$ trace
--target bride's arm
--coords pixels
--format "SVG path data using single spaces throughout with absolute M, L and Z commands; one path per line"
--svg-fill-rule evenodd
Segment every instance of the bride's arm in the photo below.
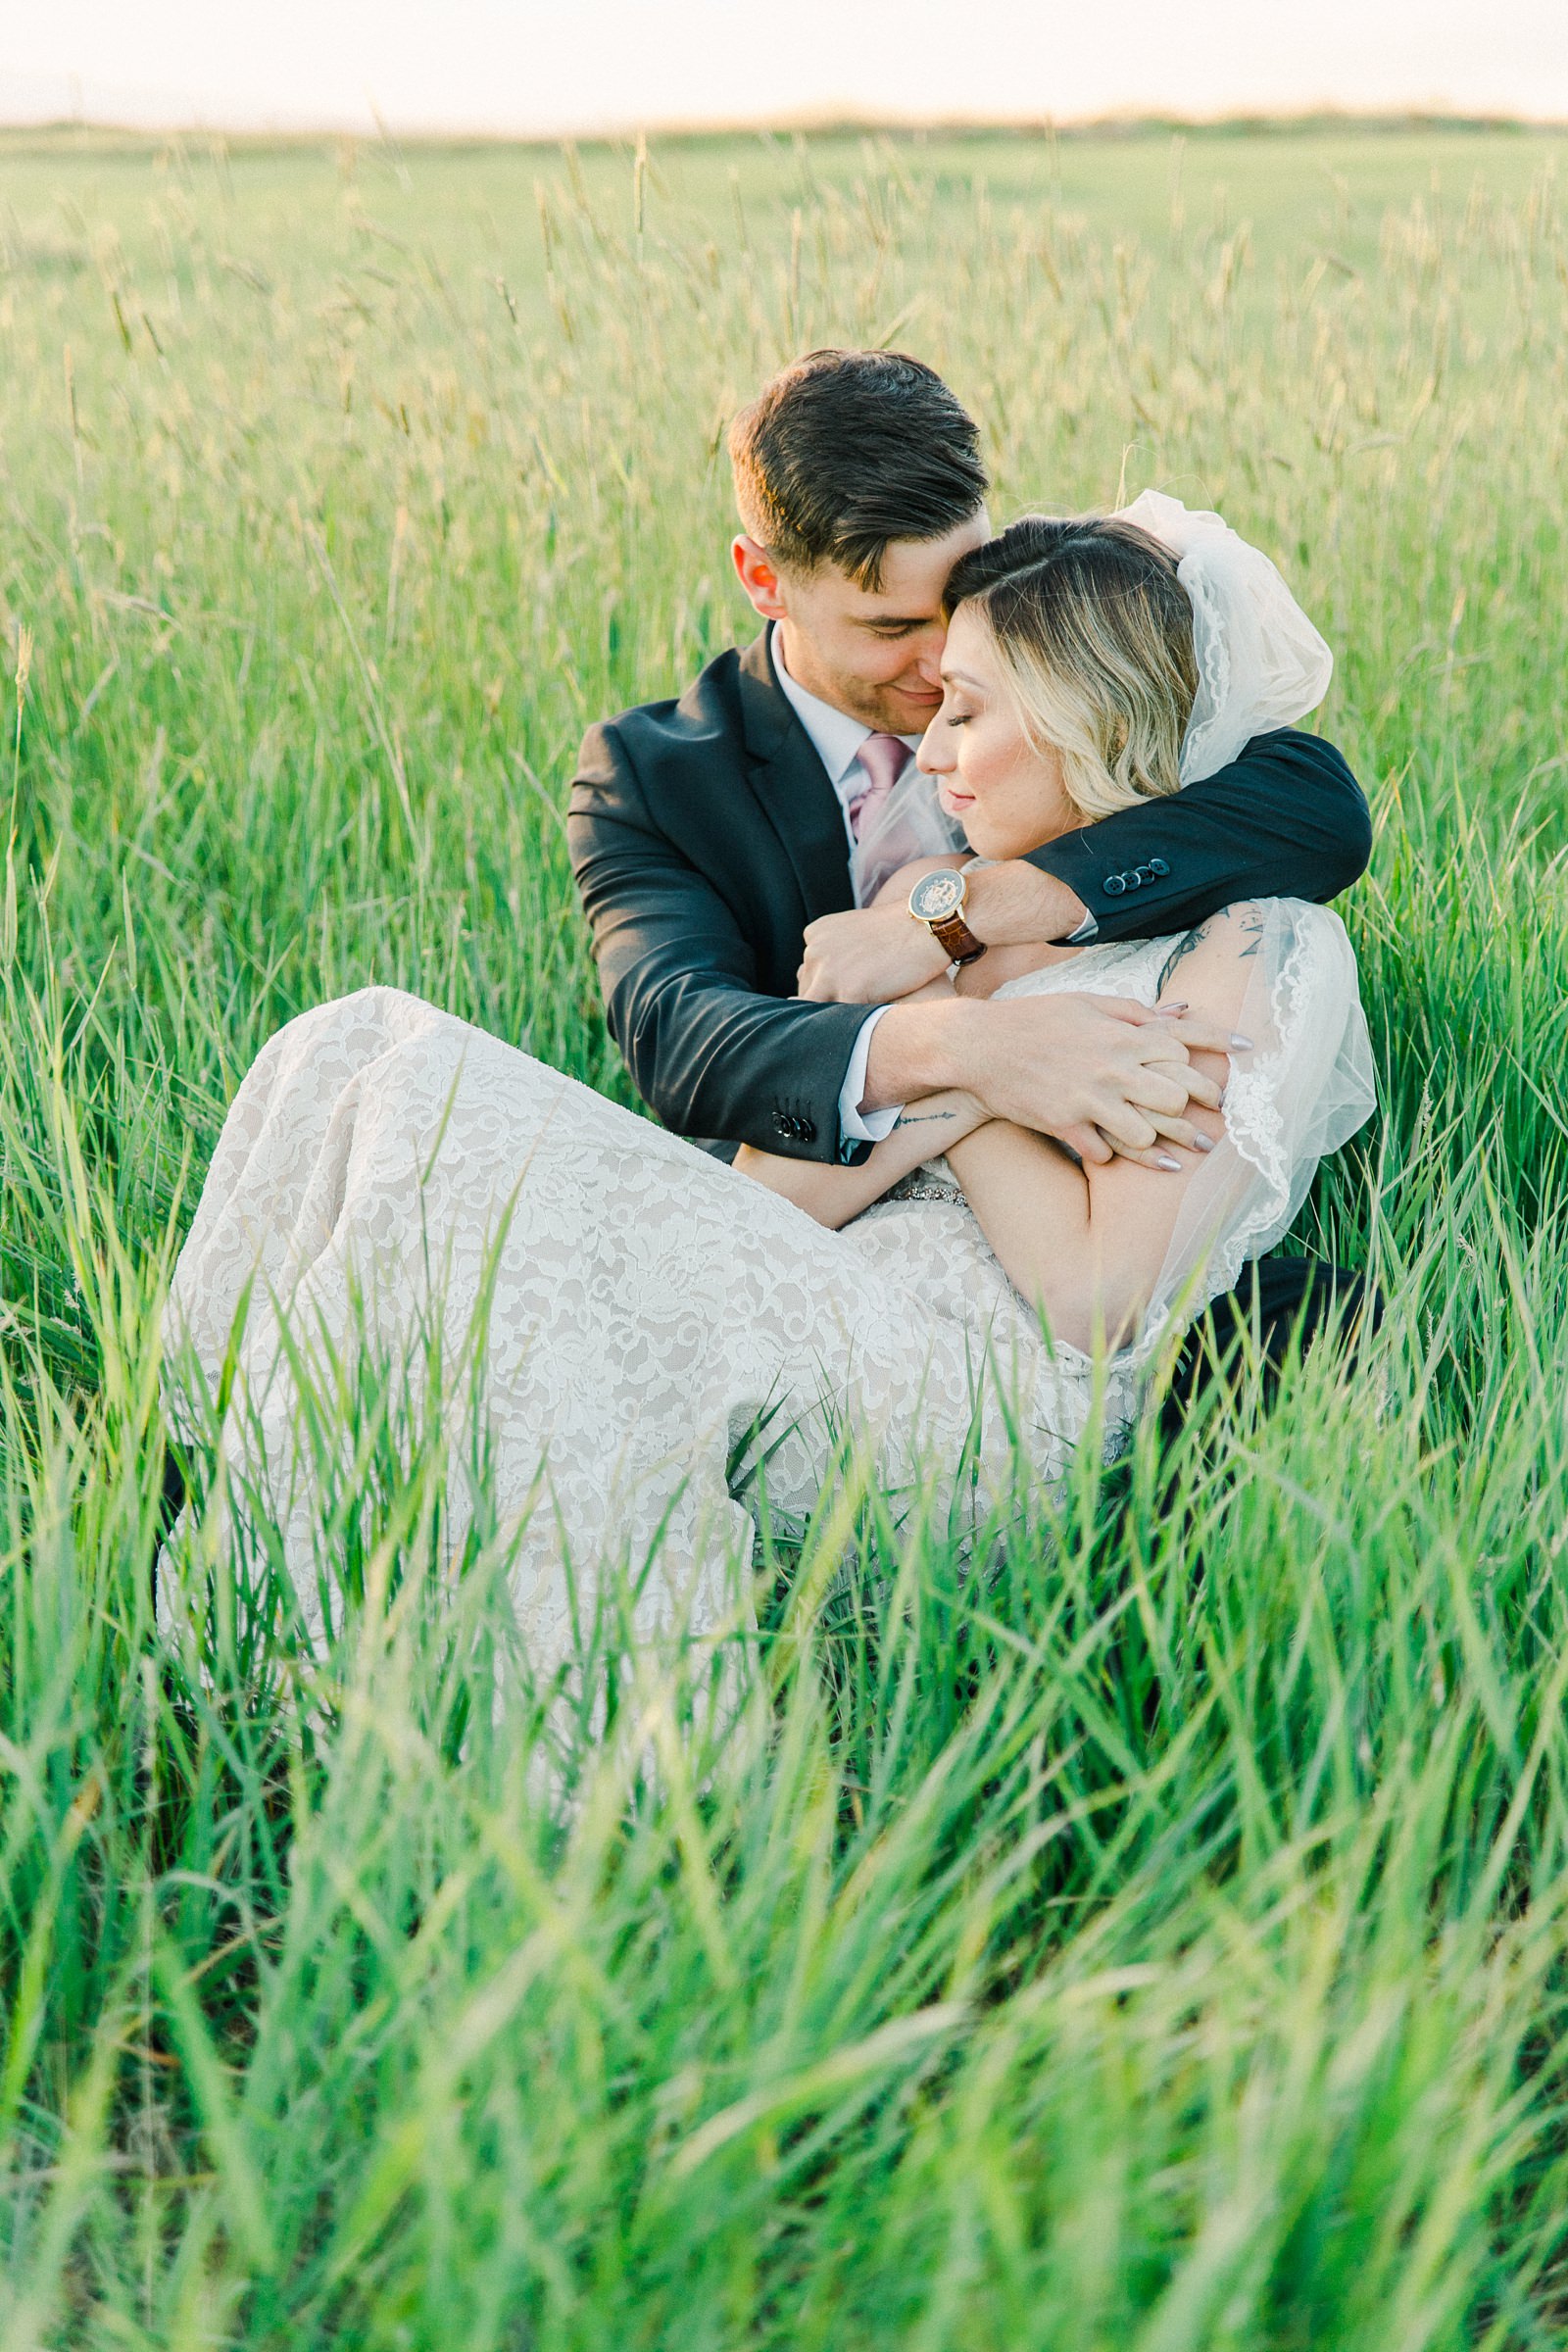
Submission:
M 1124 1346 L 1132 1339 L 1161 1268 L 1185 1196 L 1207 1163 L 1200 1153 L 1184 1153 L 1175 1172 L 1152 1170 L 1120 1157 L 1103 1166 L 1077 1164 L 1053 1142 L 995 1119 L 947 1150 L 951 1164 L 993 1250 L 1015 1287 L 1042 1309 L 1055 1337 L 1080 1348 Z M 1180 942 L 1167 966 L 1161 991 L 1229 1025 L 1239 1016 L 1261 925 L 1251 904 L 1226 909 Z M 1223 1116 L 1193 1103 L 1188 1116 L 1216 1148 L 1224 1142 Z M 1194 1054 L 1194 1063 L 1224 1084 L 1229 1072 L 1223 1056 Z
M 883 1196 L 899 1180 L 928 1160 L 946 1152 L 990 1120 L 990 1113 L 968 1093 L 954 1091 L 923 1098 L 905 1106 L 890 1134 L 858 1165 L 839 1167 L 762 1152 L 743 1145 L 733 1163 L 738 1170 L 794 1202 L 825 1227 L 840 1228 Z

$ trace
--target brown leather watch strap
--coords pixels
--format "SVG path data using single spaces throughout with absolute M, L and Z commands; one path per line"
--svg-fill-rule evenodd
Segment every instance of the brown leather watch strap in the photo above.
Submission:
M 930 920 L 929 929 L 952 960 L 963 964 L 973 962 L 986 952 L 986 944 L 977 939 L 963 919 L 960 910 L 948 916 Z

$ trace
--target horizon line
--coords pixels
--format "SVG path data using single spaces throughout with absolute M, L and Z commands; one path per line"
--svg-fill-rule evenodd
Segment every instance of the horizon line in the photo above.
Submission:
M 142 122 L 104 116 L 52 115 L 0 121 L 0 142 L 11 144 L 19 138 L 91 136 L 141 142 L 191 136 L 269 145 L 349 140 L 373 145 L 552 148 L 657 140 L 682 142 L 756 137 L 881 135 L 969 137 L 1136 137 L 1158 133 L 1300 135 L 1327 128 L 1366 133 L 1406 130 L 1538 133 L 1568 132 L 1568 117 L 1411 106 L 1363 109 L 1322 105 L 1288 111 L 1237 107 L 1199 115 L 1141 108 L 1080 115 L 956 115 L 874 113 L 829 107 L 768 117 L 603 122 L 551 130 L 525 130 L 461 125 L 399 125 L 373 114 L 370 123 L 329 120 L 249 124 L 196 117 Z

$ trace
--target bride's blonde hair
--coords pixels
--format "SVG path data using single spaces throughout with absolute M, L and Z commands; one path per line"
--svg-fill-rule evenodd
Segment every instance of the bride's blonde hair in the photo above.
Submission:
M 1146 532 L 1114 517 L 1094 515 L 1068 520 L 1027 515 L 959 561 L 946 587 L 948 615 L 961 605 L 976 611 L 992 639 L 1025 734 L 1037 750 L 1058 753 L 1066 795 L 1087 821 L 1178 789 L 1180 750 L 1199 685 L 1190 602 L 1178 580 L 1176 559 Z

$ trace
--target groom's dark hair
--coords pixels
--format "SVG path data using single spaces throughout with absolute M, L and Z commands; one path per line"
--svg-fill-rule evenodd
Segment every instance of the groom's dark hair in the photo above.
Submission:
M 747 530 L 780 565 L 807 572 L 834 564 L 865 590 L 879 589 L 884 552 L 890 541 L 940 539 L 975 514 L 988 487 L 975 424 L 941 378 L 921 362 L 898 352 L 824 350 L 809 353 L 776 375 L 733 421 L 728 441 L 739 512 Z

